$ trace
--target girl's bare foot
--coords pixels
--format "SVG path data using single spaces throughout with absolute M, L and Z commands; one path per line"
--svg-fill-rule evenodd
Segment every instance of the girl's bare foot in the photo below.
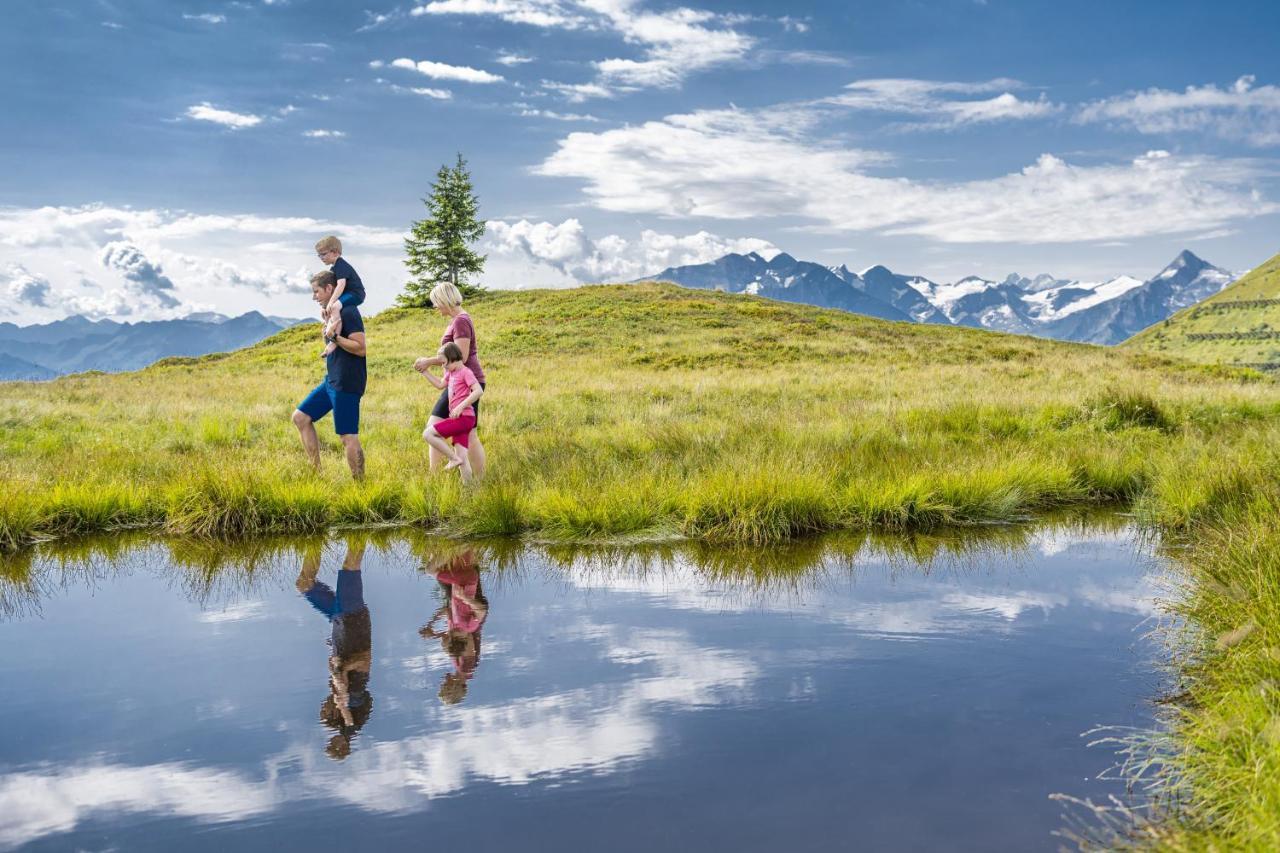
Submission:
M 455 456 L 445 465 L 443 470 L 449 471 L 463 466 L 466 462 L 466 457 L 456 453 Z
M 473 480 L 473 472 L 469 461 L 465 455 L 463 455 L 460 467 L 460 473 L 463 484 L 470 484 Z

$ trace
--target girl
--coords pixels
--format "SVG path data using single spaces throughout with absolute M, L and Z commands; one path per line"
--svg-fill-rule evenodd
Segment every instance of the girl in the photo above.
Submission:
M 422 373 L 437 389 L 447 390 L 449 402 L 449 418 L 429 424 L 422 435 L 428 444 L 450 460 L 444 470 L 458 468 L 464 482 L 472 482 L 472 472 L 467 453 L 470 435 L 476 424 L 475 404 L 484 391 L 475 374 L 464 364 L 464 357 L 457 344 L 451 342 L 444 345 L 440 353 L 444 360 L 444 376 L 439 378 L 424 369 Z M 453 447 L 445 440 L 452 438 Z

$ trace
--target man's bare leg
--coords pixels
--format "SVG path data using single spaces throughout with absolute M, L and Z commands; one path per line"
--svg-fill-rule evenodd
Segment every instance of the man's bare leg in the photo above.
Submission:
M 305 451 L 313 467 L 318 471 L 320 470 L 320 457 L 318 437 L 315 430 L 313 419 L 300 410 L 295 410 L 292 417 L 292 421 L 297 428 Z
M 365 456 L 358 435 L 352 434 L 339 436 L 344 446 L 346 458 L 354 479 L 358 481 L 363 479 L 365 474 Z
M 363 480 L 365 472 L 365 461 L 364 452 L 356 433 L 338 436 L 345 448 L 346 458 L 354 479 L 358 481 Z

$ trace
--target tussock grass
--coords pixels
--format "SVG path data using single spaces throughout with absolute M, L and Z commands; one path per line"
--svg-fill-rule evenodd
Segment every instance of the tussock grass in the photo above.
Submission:
M 431 350 L 441 319 L 428 312 L 393 309 L 369 321 L 371 382 L 362 423 L 370 476 L 362 485 L 349 482 L 328 422 L 320 423 L 326 466 L 318 477 L 306 469 L 288 415 L 321 373 L 308 329 L 291 329 L 244 351 L 201 359 L 172 359 L 136 374 L 69 376 L 53 383 L 0 385 L 5 413 L 0 438 L 0 549 L 11 550 L 41 538 L 138 525 L 158 525 L 169 533 L 215 537 L 319 530 L 334 525 L 408 523 L 473 535 L 527 534 L 542 540 L 647 540 L 681 535 L 760 545 L 827 530 L 905 530 L 1017 520 L 1049 508 L 1151 497 L 1152 517 L 1164 524 L 1233 488 L 1196 447 L 1240 448 L 1274 421 L 1280 399 L 1273 385 L 1136 354 L 969 330 L 898 324 L 767 300 L 649 285 L 491 294 L 472 306 L 491 378 L 482 434 L 494 465 L 487 482 L 464 494 L 454 480 L 429 476 L 420 432 L 435 395 L 410 368 L 413 356 Z

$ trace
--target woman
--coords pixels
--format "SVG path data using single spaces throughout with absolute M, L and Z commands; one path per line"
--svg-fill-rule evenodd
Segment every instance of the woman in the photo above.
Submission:
M 439 313 L 449 321 L 436 356 L 417 358 L 414 369 L 423 374 L 429 367 L 444 364 L 445 360 L 441 352 L 446 344 L 453 343 L 461 350 L 465 366 L 474 374 L 482 389 L 485 388 L 485 376 L 480 364 L 475 330 L 470 317 L 462 308 L 462 296 L 457 287 L 449 282 L 442 282 L 435 285 L 430 294 L 430 301 Z M 475 404 L 476 424 L 467 450 L 471 469 L 475 478 L 483 477 L 486 461 L 485 451 L 478 435 L 481 405 L 478 400 Z M 449 417 L 448 391 L 446 387 L 437 401 L 428 422 L 429 427 Z M 429 448 L 430 468 L 437 471 L 445 459 L 437 449 Z

